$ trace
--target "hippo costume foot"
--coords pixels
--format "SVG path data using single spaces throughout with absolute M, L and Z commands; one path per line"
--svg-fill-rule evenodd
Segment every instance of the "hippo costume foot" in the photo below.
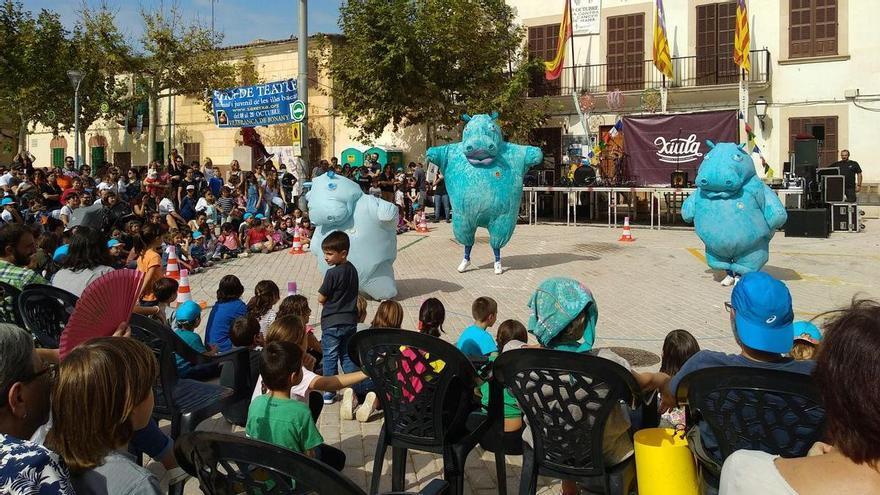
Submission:
M 695 182 L 698 189 L 689 196 L 682 206 L 682 217 L 685 222 L 694 223 L 696 233 L 705 245 L 706 262 L 711 269 L 728 271 L 728 276 L 721 284 L 727 286 L 735 283 L 737 276 L 754 271 L 760 271 L 769 259 L 769 244 L 776 230 L 787 221 L 787 212 L 776 194 L 757 177 L 751 156 L 740 146 L 733 143 L 714 143 L 706 141 L 710 149 L 701 164 Z
M 430 148 L 427 153 L 428 160 L 439 167 L 444 175 L 453 210 L 453 232 L 457 241 L 465 247 L 465 257 L 459 268 L 460 273 L 468 269 L 470 249 L 473 245 L 476 229 L 481 226 L 489 231 L 489 244 L 496 253 L 496 274 L 500 271 L 499 250 L 508 243 L 514 231 L 522 195 L 523 177 L 527 170 L 543 161 L 542 151 L 538 147 L 521 145 L 505 142 L 497 122 L 497 113 L 471 116 L 464 115 L 465 126 L 461 142 Z

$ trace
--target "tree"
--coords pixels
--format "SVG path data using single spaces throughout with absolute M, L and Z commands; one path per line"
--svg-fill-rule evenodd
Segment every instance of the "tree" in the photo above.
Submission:
M 334 85 L 331 91 L 337 109 L 349 124 L 360 128 L 362 140 L 378 137 L 389 124 L 395 131 L 401 127 L 425 124 L 430 135 L 434 127 L 451 128 L 457 126 L 461 113 L 500 110 L 502 127 L 511 135 L 522 139 L 525 129 L 540 125 L 547 116 L 549 101 L 545 99 L 525 101 L 529 80 L 539 67 L 522 56 L 523 28 L 514 24 L 513 9 L 502 0 L 351 0 L 341 8 L 340 25 L 346 40 L 341 43 L 324 43 L 326 65 Z
M 8 117 L 19 132 L 18 149 L 24 152 L 28 128 L 38 123 L 57 129 L 59 116 L 72 114 L 71 85 L 66 74 L 66 68 L 70 68 L 70 48 L 67 31 L 62 26 L 58 14 L 43 9 L 35 19 L 30 12 L 24 10 L 20 2 L 7 0 L 0 7 L 0 95 L 0 113 Z
M 210 90 L 232 87 L 236 82 L 235 66 L 224 61 L 222 52 L 216 47 L 220 37 L 197 21 L 187 23 L 179 22 L 183 17 L 177 5 L 173 3 L 167 10 L 161 7 L 155 10 L 140 9 L 146 30 L 142 38 L 143 52 L 127 58 L 127 67 L 133 75 L 136 85 L 148 99 L 148 161 L 152 161 L 163 157 L 155 157 L 155 150 L 158 103 L 160 98 L 181 95 L 202 99 L 205 103 L 206 110 L 210 110 Z

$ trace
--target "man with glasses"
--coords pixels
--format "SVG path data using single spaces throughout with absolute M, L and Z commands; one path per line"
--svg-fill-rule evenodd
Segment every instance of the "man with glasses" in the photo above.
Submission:
M 784 371 L 810 375 L 815 367 L 815 361 L 798 361 L 787 356 L 791 349 L 794 339 L 792 297 L 786 285 L 763 271 L 744 274 L 733 290 L 730 302 L 725 302 L 733 335 L 740 348 L 740 354 L 731 354 L 703 349 L 691 357 L 663 388 L 663 409 L 676 406 L 675 392 L 684 376 L 701 369 L 732 366 Z M 710 456 L 709 460 L 717 463 L 719 472 L 721 456 L 717 441 L 706 423 L 700 421 L 698 442 L 701 446 L 691 447 Z
M 8 489 L 13 493 L 73 494 L 69 479 L 68 469 L 56 454 L 39 444 L 29 441 L 41 426 L 48 422 L 50 409 L 50 389 L 56 373 L 56 364 L 45 362 L 34 348 L 32 337 L 25 330 L 10 324 L 0 324 L 0 489 L 6 494 Z

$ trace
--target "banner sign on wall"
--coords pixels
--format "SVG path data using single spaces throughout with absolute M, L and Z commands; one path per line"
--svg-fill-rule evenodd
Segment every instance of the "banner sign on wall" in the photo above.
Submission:
M 252 127 L 301 121 L 305 116 L 305 106 L 302 101 L 298 100 L 297 81 L 293 79 L 288 79 L 283 81 L 279 81 L 244 87 L 213 91 L 213 109 L 216 125 L 221 128 L 232 127 Z
M 705 154 L 709 151 L 706 140 L 717 142 L 738 142 L 738 123 L 736 110 L 669 115 L 656 115 L 623 117 L 623 128 L 625 132 L 624 151 L 626 155 L 629 175 L 634 176 L 638 185 L 669 185 L 671 173 L 676 170 L 687 171 L 689 180 L 693 181 Z
M 601 7 L 601 0 L 571 0 L 571 12 L 572 18 L 573 34 L 578 35 L 596 35 L 600 34 L 601 24 L 601 19 L 600 15 Z

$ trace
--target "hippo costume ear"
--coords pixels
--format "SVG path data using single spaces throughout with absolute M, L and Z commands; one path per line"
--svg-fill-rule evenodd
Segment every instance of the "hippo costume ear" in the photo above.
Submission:
M 491 119 L 494 121 L 498 119 L 499 114 L 497 111 L 493 111 L 490 115 Z
M 715 145 L 715 143 L 714 142 L 710 140 L 706 140 L 705 142 L 707 146 L 711 149 L 714 149 Z
M 472 117 L 468 114 L 462 114 L 462 116 L 461 117 L 464 122 L 470 122 L 470 121 Z

